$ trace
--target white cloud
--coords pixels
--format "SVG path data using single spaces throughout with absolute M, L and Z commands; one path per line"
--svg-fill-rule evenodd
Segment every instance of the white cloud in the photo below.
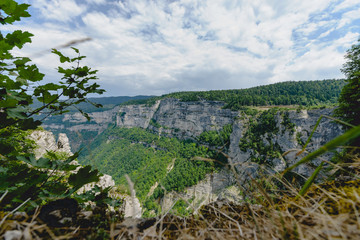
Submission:
M 348 32 L 346 35 L 338 39 L 334 40 L 333 45 L 333 46 L 338 47 L 350 48 L 352 45 L 356 43 L 358 38 L 359 38 L 360 34 L 360 33 L 358 33 Z
M 30 3 L 36 8 L 40 10 L 41 14 L 41 16 L 47 19 L 58 20 L 56 21 L 65 22 L 69 21 L 74 17 L 78 16 L 81 14 L 86 11 L 86 5 L 78 5 L 75 0 L 34 0 L 34 1 Z
M 309 51 L 301 57 L 296 58 L 292 64 L 280 66 L 275 70 L 276 74 L 271 81 L 275 82 L 279 80 L 279 77 L 285 80 L 298 79 L 300 75 L 303 79 L 301 80 L 311 80 L 331 78 L 335 78 L 340 76 L 340 68 L 344 62 L 344 53 L 337 51 L 337 48 L 342 47 L 348 48 L 356 41 L 360 34 L 350 32 L 343 37 L 334 41 L 332 45 L 327 46 L 323 44 L 315 45 L 309 45 Z
M 106 2 L 106 0 L 86 0 L 86 2 L 91 4 L 92 3 L 100 5 L 101 4 L 105 4 Z
M 338 28 L 341 28 L 347 24 L 351 24 L 352 21 L 358 19 L 360 19 L 360 8 L 355 10 L 349 11 L 347 12 L 342 15 L 342 19 L 340 21 L 338 25 Z
M 359 15 L 359 9 L 352 9 L 339 5 L 341 9 L 346 9 L 341 19 L 330 18 L 331 13 L 327 12 L 332 3 L 327 0 L 312 1 L 308 0 L 285 1 L 281 0 L 263 1 L 207 0 L 151 1 L 141 0 L 135 1 L 129 0 L 114 2 L 99 0 L 87 0 L 87 3 L 103 4 L 101 9 L 79 5 L 73 0 L 36 0 L 34 6 L 44 13 L 43 17 L 54 20 L 51 24 L 36 19 L 37 24 L 22 26 L 35 34 L 34 42 L 31 47 L 24 49 L 27 53 L 31 54 L 63 44 L 71 40 L 91 37 L 92 40 L 77 46 L 86 57 L 85 63 L 99 70 L 99 76 L 112 95 L 161 94 L 171 91 L 240 88 L 281 81 L 332 78 L 341 77 L 339 70 L 343 61 L 343 53 L 338 49 L 354 44 L 358 35 L 346 30 Z M 49 54 L 35 60 L 48 72 L 57 65 L 55 58 Z M 68 21 L 80 16 L 82 22 L 75 23 Z M 323 42 L 323 38 L 333 36 L 336 31 L 334 39 Z M 316 32 L 319 37 L 315 39 L 309 38 Z M 314 20 L 314 16 L 321 14 L 321 18 Z M 115 93 L 114 88 L 121 89 Z
M 360 7 L 358 6 L 360 5 L 358 0 L 342 0 L 344 1 L 340 1 L 342 2 L 336 6 L 333 11 L 335 12 L 349 8 L 356 6 Z

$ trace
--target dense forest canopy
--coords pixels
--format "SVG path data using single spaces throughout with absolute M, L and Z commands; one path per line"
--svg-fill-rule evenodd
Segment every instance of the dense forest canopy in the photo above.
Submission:
M 83 164 L 90 164 L 100 170 L 102 173 L 111 175 L 117 184 L 126 188 L 127 182 L 125 175 L 128 174 L 135 184 L 136 195 L 142 203 L 146 205 L 147 211 L 152 210 L 158 211 L 159 206 L 153 202 L 164 195 L 164 191 L 182 191 L 187 187 L 195 185 L 201 180 L 205 178 L 206 174 L 215 171 L 221 167 L 220 162 L 226 162 L 223 156 L 216 151 L 212 150 L 205 146 L 193 141 L 186 141 L 175 138 L 161 137 L 157 134 L 152 133 L 148 130 L 139 128 L 122 128 L 111 126 L 97 137 L 94 140 L 90 145 L 84 147 L 79 158 L 79 162 Z M 229 136 L 232 130 L 228 125 L 218 134 Z M 212 132 L 201 137 L 201 141 L 206 141 L 206 137 L 211 134 L 213 140 L 221 137 Z M 201 157 L 213 159 L 217 161 L 206 161 L 193 159 L 195 157 Z M 160 185 L 154 189 L 153 195 L 149 196 L 149 190 L 156 184 Z
M 118 184 L 126 184 L 125 174 L 128 174 L 137 181 L 136 187 L 140 198 L 144 197 L 152 185 L 157 181 L 161 181 L 167 190 L 182 190 L 188 186 L 194 185 L 208 173 L 214 166 L 212 162 L 196 161 L 191 159 L 196 156 L 219 158 L 218 154 L 206 147 L 192 141 L 182 141 L 175 138 L 161 137 L 144 129 L 138 128 L 121 128 L 113 126 L 109 128 L 101 134 L 88 146 L 84 148 L 79 158 L 80 163 L 89 164 L 95 166 L 104 173 L 110 174 Z M 175 166 L 168 178 L 166 168 L 173 162 Z
M 197 91 L 181 92 L 172 93 L 157 97 L 152 98 L 145 100 L 137 100 L 123 103 L 127 105 L 132 104 L 151 104 L 160 99 L 167 98 L 174 98 L 179 99 L 182 101 L 199 101 L 203 100 L 218 101 L 222 101 L 226 103 L 225 107 L 234 110 L 238 110 L 245 106 L 293 105 L 312 106 L 326 104 L 336 104 L 342 88 L 345 84 L 345 80 L 339 80 L 331 79 L 333 80 L 311 81 L 293 81 L 277 83 L 269 85 L 255 87 L 246 89 L 230 90 Z

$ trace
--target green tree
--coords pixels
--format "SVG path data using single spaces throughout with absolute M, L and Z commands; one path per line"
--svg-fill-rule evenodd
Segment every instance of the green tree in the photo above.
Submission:
M 87 95 L 91 93 L 96 93 L 100 94 L 104 92 L 97 83 L 89 83 L 96 78 L 95 71 L 86 66 L 81 66 L 80 61 L 85 57 L 80 55 L 78 49 L 73 48 L 77 56 L 73 58 L 65 56 L 55 48 L 52 52 L 59 56 L 61 63 L 66 63 L 73 66 L 69 68 L 59 66 L 57 70 L 64 76 L 59 83 L 41 83 L 44 77 L 35 64 L 31 64 L 31 60 L 26 57 L 17 57 L 12 53 L 15 48 L 21 49 L 26 43 L 30 43 L 32 34 L 25 31 L 16 30 L 5 35 L 1 30 L 0 35 L 0 196 L 2 196 L 0 207 L 11 208 L 18 202 L 22 202 L 26 200 L 38 204 L 47 199 L 73 196 L 80 187 L 89 182 L 97 181 L 99 177 L 97 170 L 93 170 L 88 166 L 78 169 L 77 173 L 71 173 L 77 167 L 69 163 L 77 157 L 77 154 L 66 159 L 59 159 L 53 154 L 51 158 L 41 158 L 37 160 L 32 153 L 33 146 L 27 136 L 29 130 L 35 129 L 41 124 L 41 120 L 35 120 L 34 116 L 38 115 L 42 118 L 52 115 L 61 114 L 67 111 L 67 108 L 82 102 L 88 102 Z M 0 24 L 5 25 L 20 21 L 22 17 L 31 17 L 27 11 L 29 4 L 19 4 L 13 0 L 1 0 L 0 5 Z M 35 108 L 31 108 L 34 98 L 41 103 Z M 90 118 L 87 114 L 78 109 L 85 117 Z M 58 177 L 56 172 L 62 172 Z
M 360 124 L 360 38 L 357 44 L 354 44 L 347 52 L 345 56 L 347 62 L 343 66 L 341 70 L 347 78 L 347 85 L 344 86 L 341 92 L 339 99 L 339 107 L 335 110 L 335 114 L 343 119 L 343 120 L 356 126 Z

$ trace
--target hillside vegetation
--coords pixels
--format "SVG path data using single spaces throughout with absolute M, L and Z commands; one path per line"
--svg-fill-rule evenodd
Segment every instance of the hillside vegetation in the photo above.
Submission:
M 111 175 L 118 185 L 127 185 L 125 174 L 128 174 L 135 183 L 135 187 L 137 195 L 147 208 L 147 210 L 155 210 L 158 214 L 159 207 L 154 200 L 164 196 L 164 191 L 181 191 L 190 186 L 194 185 L 205 177 L 206 174 L 214 171 L 221 166 L 211 161 L 207 162 L 193 159 L 195 157 L 201 157 L 215 159 L 219 161 L 225 161 L 217 152 L 192 141 L 181 141 L 175 138 L 161 137 L 144 129 L 138 128 L 129 128 L 110 127 L 101 134 L 87 147 L 86 146 L 78 160 L 83 164 L 90 164 L 104 173 Z M 147 196 L 151 187 L 157 183 L 159 184 L 151 196 Z M 213 138 L 218 138 L 216 134 L 212 134 Z M 202 139 L 206 139 L 203 135 Z
M 145 100 L 136 100 L 123 103 L 127 105 L 132 104 L 151 104 L 160 99 L 167 98 L 176 98 L 182 101 L 199 101 L 203 100 L 218 101 L 222 101 L 226 103 L 225 107 L 234 110 L 240 110 L 245 106 L 260 106 L 283 105 L 298 105 L 305 106 L 328 105 L 332 105 L 336 104 L 342 88 L 345 84 L 344 80 L 334 80 L 310 81 L 293 81 L 277 83 L 269 85 L 255 87 L 246 89 L 230 90 L 197 91 L 181 92 L 167 94 L 159 97 L 150 98 Z

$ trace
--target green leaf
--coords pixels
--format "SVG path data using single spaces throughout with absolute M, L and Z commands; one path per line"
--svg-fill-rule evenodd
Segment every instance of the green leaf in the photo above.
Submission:
M 0 101 L 0 108 L 3 108 L 16 107 L 16 106 L 18 102 L 17 100 L 13 99 L 8 99 Z
M 65 69 L 61 67 L 58 67 L 58 72 L 65 75 L 64 76 L 62 79 L 67 79 L 67 83 L 69 83 L 69 80 L 73 82 L 73 79 L 71 77 L 72 73 L 73 75 L 75 71 L 72 69 Z
M 78 109 L 83 116 L 88 120 L 86 121 L 90 121 L 91 119 L 88 113 L 85 112 L 80 109 Z
M 100 176 L 99 175 L 98 170 L 91 170 L 91 166 L 88 165 L 80 169 L 79 170 L 78 172 L 70 175 L 68 181 L 70 185 L 74 186 L 75 189 L 78 189 L 84 185 L 92 182 L 96 182 L 98 181 Z
M 42 85 L 42 87 L 43 89 L 55 91 L 56 90 L 61 89 L 64 87 L 62 86 L 57 84 L 51 83 L 47 83 L 49 84 Z
M 0 40 L 0 51 L 1 55 L 0 55 L 2 59 L 7 59 L 9 58 L 9 54 L 7 52 L 13 48 L 14 47 L 6 42 L 4 41 L 6 40 Z
M 31 156 L 17 156 L 17 159 L 24 162 L 29 164 L 34 167 L 43 168 L 50 168 L 52 165 L 51 160 L 47 158 L 43 158 L 36 159 L 34 155 L 29 155 Z
M 2 9 L 5 13 L 6 14 L 10 16 L 6 17 L 3 21 L 0 22 L 3 24 L 10 24 L 14 22 L 15 21 L 19 21 L 21 17 L 28 17 L 31 15 L 25 10 L 31 5 L 25 4 L 18 4 L 14 1 L 12 0 L 2 0 L 0 4 L 0 9 Z
M 20 82 L 21 85 L 28 86 L 29 85 L 27 80 L 20 77 L 18 77 L 17 76 L 16 81 Z
M 21 30 L 17 30 L 12 33 L 7 34 L 6 37 L 6 42 L 11 45 L 13 46 L 14 45 L 21 49 L 25 43 L 30 42 L 31 42 L 31 37 L 34 36 L 34 35 L 28 32 L 27 31 L 23 32 Z
M 308 190 L 312 184 L 322 168 L 324 164 L 324 162 L 320 162 L 322 163 L 317 167 L 313 173 L 305 183 L 301 190 L 299 192 L 298 197 L 297 195 L 296 199 L 300 196 L 304 196 L 305 194 Z
M 70 61 L 72 62 L 79 61 L 87 57 L 83 56 L 79 56 L 81 57 L 76 57 L 71 59 Z
M 31 15 L 26 11 L 30 5 L 28 4 L 21 4 L 17 6 L 13 13 L 14 17 L 16 17 L 16 20 L 20 20 L 20 17 L 30 17 Z
M 20 129 L 24 130 L 35 129 L 42 124 L 42 122 L 38 120 L 34 120 L 33 118 L 28 118 L 23 120 L 21 125 L 20 128 Z
M 10 71 L 9 74 L 11 76 L 17 76 L 15 77 L 19 76 L 16 72 Z
M 13 108 L 7 109 L 7 113 L 9 117 L 16 119 L 25 119 L 27 118 L 27 114 L 26 116 L 24 109 L 20 107 L 15 107 L 17 108 Z
M 12 208 L 14 203 L 21 202 L 31 196 L 33 206 L 37 206 L 44 200 L 54 197 L 68 196 L 86 183 L 98 181 L 99 175 L 98 170 L 92 170 L 90 166 L 82 168 L 76 173 L 72 173 L 68 179 L 69 183 L 60 181 L 62 177 L 54 173 L 49 179 L 49 171 L 58 170 L 67 174 L 76 169 L 77 165 L 70 164 L 79 154 L 67 158 L 66 155 L 48 153 L 50 157 L 44 157 L 37 159 L 31 154 L 34 143 L 28 139 L 24 139 L 28 134 L 27 130 L 36 128 L 42 122 L 31 118 L 36 114 L 64 114 L 67 107 L 86 101 L 85 96 L 97 90 L 98 85 L 89 86 L 88 81 L 95 78 L 89 67 L 79 67 L 78 63 L 85 57 L 79 55 L 80 51 L 73 47 L 77 57 L 71 59 L 54 48 L 52 52 L 58 55 L 61 63 L 69 62 L 75 65 L 68 68 L 58 68 L 58 72 L 62 74 L 62 83 L 39 83 L 34 86 L 34 82 L 42 81 L 44 77 L 35 64 L 30 64 L 30 58 L 14 57 L 12 53 L 15 47 L 21 49 L 26 43 L 31 42 L 32 34 L 26 31 L 16 30 L 14 32 L 8 31 L 0 31 L 0 135 L 0 154 L 2 158 L 0 162 L 0 194 L 4 187 L 12 192 L 11 199 L 6 203 L 0 201 L 0 208 L 4 206 Z M 10 24 L 30 15 L 27 11 L 29 4 L 18 4 L 16 0 L 0 0 L 0 11 L 3 16 L 0 20 L 0 24 Z M 41 106 L 30 106 L 37 96 Z M 87 113 L 81 112 L 88 118 Z M 5 164 L 3 159 L 7 159 Z M 60 95 L 63 99 L 59 100 Z
M 60 58 L 60 62 L 62 63 L 66 62 L 70 62 L 70 58 L 65 56 L 59 51 L 55 49 L 52 49 L 52 53 L 53 53 L 59 56 Z
M 79 53 L 79 50 L 77 48 L 73 47 L 70 47 L 77 53 Z
M 18 67 L 22 66 L 31 61 L 30 59 L 26 57 L 21 57 L 23 58 L 19 58 L 13 62 L 16 66 L 17 67 Z
M 2 0 L 1 4 L 0 2 L 0 8 L 8 15 L 12 15 L 15 10 L 17 6 L 17 3 L 15 1 L 11 0 Z
M 21 78 L 26 79 L 32 82 L 34 82 L 41 81 L 44 77 L 45 75 L 39 72 L 39 70 L 36 65 L 30 65 L 19 69 L 19 74 Z

